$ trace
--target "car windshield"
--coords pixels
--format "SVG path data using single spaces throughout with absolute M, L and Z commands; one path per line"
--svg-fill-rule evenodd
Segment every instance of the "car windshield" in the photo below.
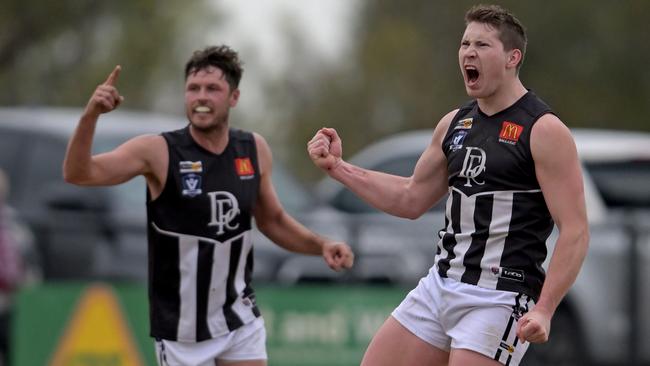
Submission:
M 638 161 L 586 163 L 586 167 L 589 171 L 598 190 L 601 194 L 607 206 L 611 207 L 626 208 L 650 208 L 650 160 L 638 160 Z

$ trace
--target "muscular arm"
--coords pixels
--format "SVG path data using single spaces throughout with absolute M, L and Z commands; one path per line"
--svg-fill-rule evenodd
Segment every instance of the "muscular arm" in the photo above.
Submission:
M 533 310 L 520 320 L 518 332 L 520 338 L 535 342 L 543 342 L 547 340 L 550 327 L 550 320 L 560 302 L 576 278 L 587 252 L 589 237 L 582 174 L 575 144 L 567 127 L 556 116 L 548 114 L 544 116 L 535 124 L 531 133 L 531 146 L 537 177 L 550 212 L 559 230 L 559 235 L 550 262 L 546 279 L 538 302 Z
M 392 215 L 414 219 L 419 217 L 438 201 L 448 191 L 446 158 L 441 147 L 445 134 L 456 111 L 452 111 L 442 118 L 435 128 L 431 142 L 419 159 L 416 165 L 412 177 L 403 177 L 365 169 L 355 166 L 342 160 L 341 155 L 341 141 L 334 129 L 323 129 L 319 131 L 309 145 L 309 153 L 315 164 L 325 170 L 330 176 L 343 184 L 364 200 L 376 208 Z
M 88 186 L 111 185 L 122 183 L 138 175 L 149 175 L 152 171 L 149 162 L 153 146 L 159 146 L 164 143 L 161 136 L 146 135 L 133 138 L 111 151 L 93 156 L 91 152 L 96 120 L 89 119 L 84 115 L 81 119 L 78 126 L 69 142 L 63 165 L 63 172 L 65 181 L 75 184 Z
M 266 141 L 259 135 L 255 133 L 260 171 L 260 187 L 257 202 L 254 209 L 254 216 L 258 227 L 263 234 L 280 246 L 292 252 L 315 255 L 323 255 L 325 260 L 330 267 L 336 270 L 352 267 L 353 255 L 350 249 L 346 244 L 329 240 L 320 236 L 306 228 L 286 212 L 279 201 L 271 180 L 272 162 L 271 151 Z
M 166 165 L 166 144 L 161 136 L 139 136 L 126 142 L 112 151 L 92 156 L 92 149 L 93 140 L 99 117 L 102 113 L 107 113 L 117 108 L 123 99 L 119 94 L 114 85 L 121 69 L 118 65 L 104 83 L 98 86 L 89 101 L 69 142 L 63 164 L 63 174 L 65 181 L 73 184 L 93 186 L 100 185 L 112 185 L 124 182 L 138 175 L 145 175 L 154 196 L 158 190 L 165 171 L 161 168 Z

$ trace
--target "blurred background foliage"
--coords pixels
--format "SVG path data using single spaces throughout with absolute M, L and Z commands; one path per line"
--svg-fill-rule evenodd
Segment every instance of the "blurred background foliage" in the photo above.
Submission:
M 103 81 L 116 64 L 123 64 L 123 72 L 119 82 L 120 92 L 128 97 L 128 108 L 151 109 L 161 88 L 182 85 L 183 75 L 182 65 L 190 52 L 184 45 L 192 29 L 199 29 L 218 19 L 216 12 L 203 0 L 190 1 L 120 0 L 111 1 L 81 0 L 40 1 L 36 0 L 3 0 L 0 4 L 0 86 L 0 105 L 46 105 L 83 106 L 96 86 Z
M 256 77 L 250 83 L 261 89 L 264 100 L 253 113 L 237 110 L 231 121 L 233 125 L 258 130 L 270 140 L 275 153 L 301 178 L 311 181 L 323 175 L 310 164 L 305 151 L 306 143 L 317 129 L 325 125 L 337 128 L 344 141 L 345 156 L 349 156 L 367 144 L 384 136 L 408 129 L 432 128 L 443 115 L 466 100 L 457 59 L 458 44 L 464 29 L 463 14 L 475 2 L 418 0 L 403 2 L 384 0 L 360 1 L 353 1 L 359 8 L 348 42 L 337 63 L 325 63 L 311 50 L 308 39 L 301 37 L 300 30 L 287 21 L 283 36 L 290 42 L 289 65 L 283 73 L 246 72 L 243 78 Z M 0 99 L 1 105 L 34 104 L 83 106 L 94 88 L 118 62 L 124 66 L 119 83 L 120 90 L 127 98 L 125 107 L 182 115 L 182 68 L 191 51 L 204 46 L 205 33 L 218 28 L 223 15 L 207 0 L 184 1 L 120 0 L 110 2 L 61 0 L 56 2 L 3 0 L 0 6 Z M 495 1 L 514 12 L 528 29 L 529 43 L 521 77 L 525 84 L 548 102 L 570 127 L 589 127 L 650 130 L 646 120 L 650 110 L 650 73 L 646 70 L 650 60 L 650 48 L 647 44 L 647 17 L 650 12 L 650 2 L 642 0 L 607 0 L 533 1 Z M 252 52 L 244 47 L 238 48 L 248 66 L 259 67 Z

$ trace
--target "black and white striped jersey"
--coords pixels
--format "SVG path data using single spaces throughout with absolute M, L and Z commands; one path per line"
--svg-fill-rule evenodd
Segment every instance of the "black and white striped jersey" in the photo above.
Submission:
M 537 300 L 545 277 L 542 264 L 547 254 L 546 241 L 553 227 L 553 223 L 535 174 L 535 167 L 530 148 L 530 135 L 533 124 L 544 114 L 552 113 L 549 107 L 530 90 L 513 105 L 489 117 L 481 112 L 475 100 L 464 105 L 452 120 L 442 145 L 448 162 L 449 186 L 449 196 L 447 201 L 445 227 L 441 230 L 435 263 L 441 276 L 487 288 L 524 293 Z
M 163 134 L 169 148 L 169 163 L 167 180 L 160 196 L 153 201 L 147 191 L 150 323 L 152 337 L 170 340 L 191 342 L 209 339 L 229 332 L 252 321 L 260 315 L 250 283 L 253 266 L 253 253 L 251 237 L 252 211 L 257 198 L 260 180 L 255 140 L 251 133 L 230 129 L 227 148 L 219 155 L 206 151 L 191 138 L 189 127 Z

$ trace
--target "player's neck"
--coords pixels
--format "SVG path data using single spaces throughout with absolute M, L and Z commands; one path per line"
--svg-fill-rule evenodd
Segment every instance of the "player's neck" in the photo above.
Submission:
M 223 124 L 220 124 L 209 129 L 198 129 L 191 125 L 190 126 L 190 133 L 195 142 L 205 149 L 215 154 L 221 154 L 225 149 L 229 141 L 229 127 L 227 123 Z
M 492 94 L 484 98 L 477 98 L 477 100 L 480 110 L 484 113 L 489 116 L 493 115 L 509 107 L 519 100 L 523 96 L 528 92 L 528 91 L 517 77 L 516 79 L 509 83 L 500 87 Z

